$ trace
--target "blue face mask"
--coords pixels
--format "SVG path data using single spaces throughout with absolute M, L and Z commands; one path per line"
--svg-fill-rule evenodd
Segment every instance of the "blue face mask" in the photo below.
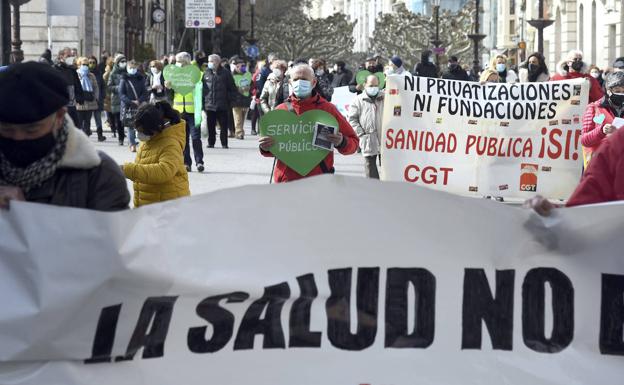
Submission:
M 89 73 L 89 67 L 86 65 L 81 65 L 79 69 L 80 73 L 83 75 L 85 75 Z
M 137 74 L 137 69 L 135 68 L 128 68 L 127 71 L 129 75 L 133 75 Z
M 247 68 L 246 66 L 242 66 L 240 71 L 242 72 L 240 73 L 245 73 L 247 72 Z
M 214 70 L 214 63 L 210 62 L 208 62 L 208 69 L 213 70 Z
M 498 72 L 504 72 L 506 69 L 506 65 L 503 63 L 500 63 L 496 64 L 497 73 Z
M 312 92 L 312 83 L 307 80 L 301 79 L 292 82 L 292 87 L 293 93 L 296 97 L 301 99 L 310 96 Z

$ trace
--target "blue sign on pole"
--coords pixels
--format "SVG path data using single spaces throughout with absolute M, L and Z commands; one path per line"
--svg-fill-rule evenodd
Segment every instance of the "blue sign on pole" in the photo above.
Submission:
M 259 55 L 259 50 L 257 46 L 255 45 L 250 45 L 247 49 L 247 55 L 252 58 L 257 58 Z

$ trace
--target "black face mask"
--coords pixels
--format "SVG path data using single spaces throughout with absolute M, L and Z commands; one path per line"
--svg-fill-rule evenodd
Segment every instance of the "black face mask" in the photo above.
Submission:
M 618 107 L 622 107 L 623 104 L 624 106 L 624 94 L 611 94 L 609 97 L 610 102 L 614 105 Z
M 572 69 L 577 72 L 580 72 L 584 65 L 585 64 L 581 61 L 574 61 L 571 66 Z
M 56 144 L 56 139 L 53 131 L 40 138 L 29 140 L 16 140 L 5 138 L 0 136 L 0 150 L 6 159 L 8 161 L 14 166 L 20 168 L 24 168 L 41 159 L 50 153 Z
M 530 73 L 534 73 L 538 72 L 539 68 L 539 66 L 534 64 L 529 63 L 528 66 L 528 70 Z
M 453 63 L 449 64 L 448 63 L 448 67 L 450 71 L 454 71 L 458 69 L 459 68 L 459 64 Z

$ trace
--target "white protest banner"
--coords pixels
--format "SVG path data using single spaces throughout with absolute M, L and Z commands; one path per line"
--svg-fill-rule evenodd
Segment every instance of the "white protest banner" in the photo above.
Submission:
M 416 77 L 393 77 L 388 79 L 383 121 L 382 148 L 382 179 L 389 181 L 405 181 L 457 194 L 477 196 L 497 196 L 522 199 L 538 194 L 554 199 L 567 199 L 578 183 L 582 172 L 581 136 L 581 120 L 588 98 L 588 81 L 584 79 L 566 82 L 526 83 L 509 84 L 489 83 L 482 85 L 478 83 Z
M 215 15 L 216 17 L 215 8 L 215 0 L 185 0 L 185 24 L 186 28 L 215 28 L 216 26 Z
M 332 102 L 337 108 L 340 113 L 348 120 L 349 114 L 349 108 L 353 99 L 357 96 L 355 93 L 351 93 L 348 86 L 334 88 L 334 92 L 332 96 Z
M 360 178 L 325 176 L 283 185 L 257 186 L 223 191 L 119 213 L 105 213 L 14 202 L 10 211 L 0 211 L 0 384 L 128 385 L 145 384 L 293 385 L 476 384 L 560 385 L 617 383 L 624 374 L 624 321 L 623 204 L 557 210 L 550 219 L 542 219 L 529 211 L 397 183 L 381 183 Z

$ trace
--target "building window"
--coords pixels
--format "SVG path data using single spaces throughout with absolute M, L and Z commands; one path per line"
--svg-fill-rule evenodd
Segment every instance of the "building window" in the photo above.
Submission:
M 510 15 L 515 15 L 515 9 L 516 7 L 515 0 L 509 0 L 510 10 Z
M 516 31 L 515 24 L 515 20 L 510 20 L 509 25 L 509 34 L 513 36 L 513 34 L 514 36 Z

